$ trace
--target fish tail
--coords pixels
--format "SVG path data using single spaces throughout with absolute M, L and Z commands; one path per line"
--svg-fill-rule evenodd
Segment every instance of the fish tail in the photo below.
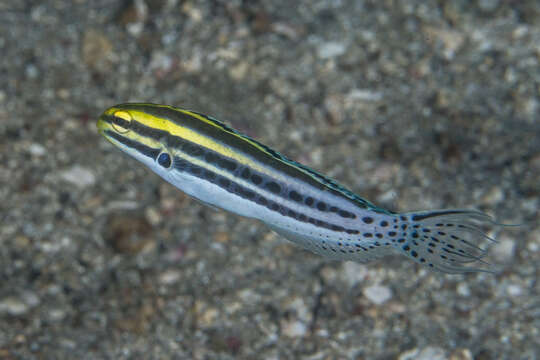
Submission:
M 393 242 L 394 247 L 403 255 L 422 265 L 446 273 L 485 272 L 496 272 L 492 265 L 483 260 L 487 250 L 477 245 L 481 240 L 495 241 L 484 232 L 481 226 L 486 224 L 493 225 L 502 225 L 497 223 L 488 215 L 478 211 L 455 209 L 445 209 L 447 210 L 423 211 L 399 214 L 399 236 Z

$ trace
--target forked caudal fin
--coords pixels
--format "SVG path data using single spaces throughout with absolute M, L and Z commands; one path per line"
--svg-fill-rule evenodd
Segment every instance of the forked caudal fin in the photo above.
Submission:
M 400 237 L 394 241 L 394 246 L 404 255 L 419 263 L 435 270 L 447 273 L 482 272 L 495 272 L 491 265 L 482 259 L 487 251 L 476 244 L 481 240 L 485 239 L 494 242 L 481 228 L 481 224 L 502 225 L 495 222 L 489 215 L 473 210 L 448 209 L 446 210 L 426 211 L 406 213 L 399 215 L 400 221 L 399 225 Z M 475 262 L 483 265 L 483 267 L 475 267 L 467 265 Z

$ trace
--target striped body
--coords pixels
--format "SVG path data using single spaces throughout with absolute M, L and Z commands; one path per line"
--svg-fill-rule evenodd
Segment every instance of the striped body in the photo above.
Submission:
M 456 239 L 451 239 L 449 230 L 460 229 L 470 234 L 480 230 L 468 221 L 474 219 L 485 221 L 487 217 L 481 213 L 465 210 L 446 210 L 405 214 L 396 214 L 375 206 L 332 180 L 303 165 L 290 160 L 259 142 L 239 133 L 214 119 L 198 113 L 168 106 L 149 104 L 121 104 L 106 110 L 98 122 L 99 131 L 111 142 L 127 153 L 145 164 L 164 179 L 189 195 L 205 203 L 243 216 L 258 219 L 280 234 L 303 247 L 330 258 L 364 262 L 382 256 L 399 252 L 422 264 L 447 272 L 458 272 L 472 270 L 460 264 L 480 259 L 483 252 L 464 237 L 455 235 Z M 437 218 L 435 227 L 422 226 Z M 434 238 L 432 230 L 441 233 Z M 462 243 L 460 249 L 454 242 Z

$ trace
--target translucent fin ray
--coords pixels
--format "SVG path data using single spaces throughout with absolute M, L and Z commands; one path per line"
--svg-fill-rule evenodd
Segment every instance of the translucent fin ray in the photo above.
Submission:
M 487 250 L 481 247 L 482 241 L 497 242 L 483 231 L 482 225 L 500 226 L 501 224 L 495 221 L 488 215 L 475 210 L 453 209 L 441 210 L 406 213 L 400 215 L 401 225 L 406 228 L 401 242 L 397 241 L 393 244 L 402 254 L 421 264 L 433 269 L 446 273 L 485 272 L 494 272 L 492 265 L 484 260 Z M 475 263 L 483 267 L 468 266 Z

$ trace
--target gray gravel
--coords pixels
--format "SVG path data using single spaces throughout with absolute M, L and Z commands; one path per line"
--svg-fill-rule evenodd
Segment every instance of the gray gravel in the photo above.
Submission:
M 539 196 L 540 190 L 540 2 L 536 1 L 286 1 L 68 0 L 30 1 L 8 0 L 0 3 L 0 358 L 11 359 L 446 359 L 540 359 L 540 286 L 537 281 L 540 252 Z M 327 261 L 289 244 L 258 223 L 200 206 L 107 143 L 96 133 L 95 120 L 106 107 L 129 100 L 171 104 L 208 113 L 299 161 L 329 174 L 370 200 L 397 211 L 449 207 L 478 208 L 507 223 L 523 223 L 520 227 L 491 231 L 500 240 L 489 252 L 502 271 L 496 275 L 478 274 L 451 276 L 431 272 L 397 257 L 365 265 Z

